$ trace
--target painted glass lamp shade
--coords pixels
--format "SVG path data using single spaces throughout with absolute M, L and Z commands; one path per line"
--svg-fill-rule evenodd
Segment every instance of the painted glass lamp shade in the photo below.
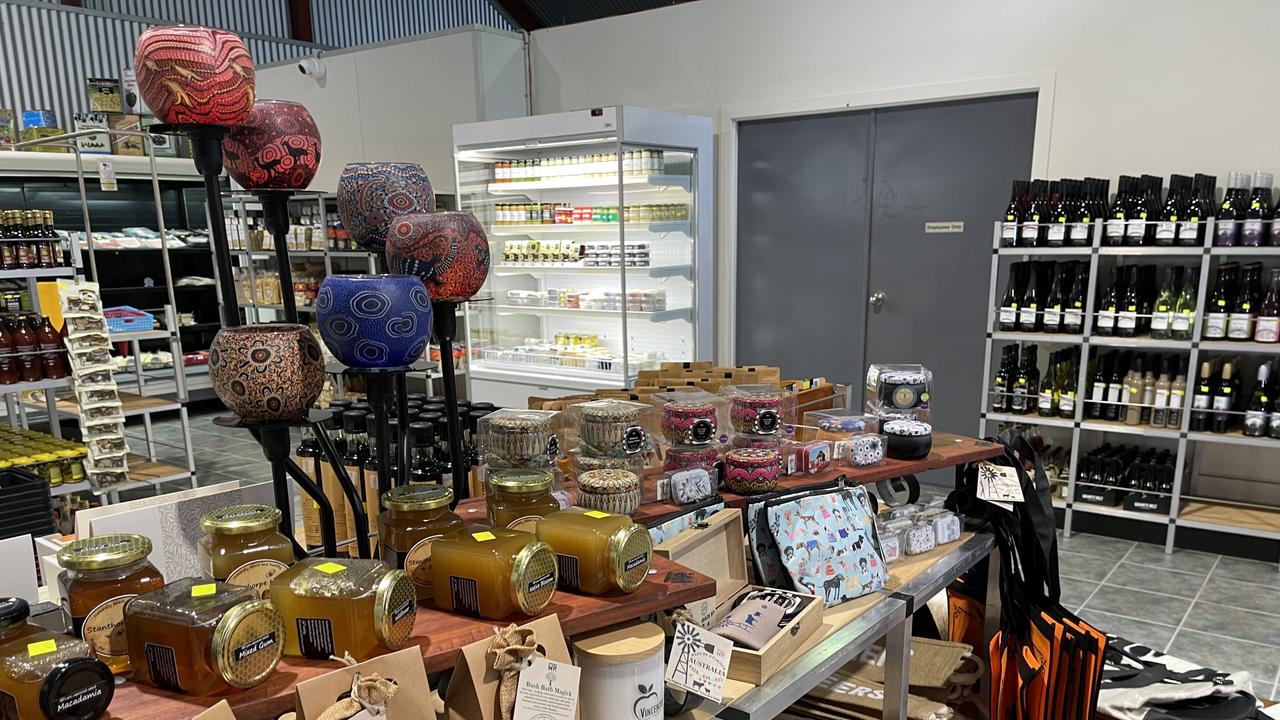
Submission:
M 352 238 L 362 247 L 377 251 L 384 250 L 394 219 L 402 215 L 417 213 L 429 213 L 435 211 L 435 195 L 427 175 L 421 166 L 411 163 L 374 162 L 348 164 L 340 175 L 337 191 L 338 212 L 341 222 Z
M 253 105 L 255 97 L 255 72 L 250 54 L 239 36 L 227 31 L 202 26 L 154 26 L 142 33 L 137 43 L 134 62 L 141 96 L 162 123 L 184 124 L 238 125 L 244 121 Z
M 482 286 L 488 274 L 490 263 L 489 243 L 482 227 L 472 213 L 458 212 L 435 212 L 437 213 L 405 215 L 397 218 L 386 248 L 388 265 L 394 273 L 413 275 L 422 278 L 432 299 L 440 301 L 464 301 L 472 297 Z
M 234 127 L 223 141 L 223 164 L 228 173 L 239 185 L 248 190 L 301 190 L 308 186 L 317 172 L 321 155 L 320 134 L 312 116 L 302 104 L 275 100 L 260 100 L 255 102 L 244 122 Z
M 210 349 L 209 372 L 212 386 L 219 399 L 241 418 L 251 420 L 289 420 L 303 417 L 320 394 L 325 379 L 323 353 L 308 326 L 293 324 L 259 324 L 246 326 L 223 328 L 215 336 Z
M 432 331 L 432 311 L 430 299 L 421 280 L 411 275 L 336 275 L 327 277 L 321 284 L 316 302 L 318 328 L 324 343 L 339 361 L 348 367 L 379 368 L 408 366 L 423 356 Z

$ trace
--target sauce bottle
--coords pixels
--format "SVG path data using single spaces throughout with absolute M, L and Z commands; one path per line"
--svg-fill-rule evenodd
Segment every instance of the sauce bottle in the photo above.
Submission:
M 36 331 L 36 339 L 40 354 L 40 362 L 44 377 L 48 379 L 62 378 L 67 376 L 67 367 L 61 335 L 53 326 L 50 319 L 46 315 Z
M 0 321 L 0 385 L 12 384 L 18 382 L 19 374 L 16 359 L 13 355 L 15 348 L 13 337 L 8 327 L 9 323 L 5 321 Z
M 26 316 L 17 316 L 12 318 L 11 332 L 13 339 L 20 380 L 24 382 L 41 380 L 43 377 L 37 351 L 38 345 L 35 332 Z

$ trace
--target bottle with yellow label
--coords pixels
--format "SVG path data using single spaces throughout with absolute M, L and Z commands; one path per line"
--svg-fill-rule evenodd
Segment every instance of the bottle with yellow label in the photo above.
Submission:
M 490 477 L 486 495 L 486 506 L 490 523 L 496 527 L 533 533 L 538 519 L 560 509 L 559 503 L 552 494 L 553 475 L 549 471 L 526 469 L 507 469 L 497 471 Z
M 131 534 L 111 534 L 72 541 L 57 552 L 57 560 L 64 569 L 57 578 L 63 607 L 72 620 L 73 633 L 90 644 L 99 658 L 116 674 L 124 674 L 130 671 L 130 659 L 123 625 L 125 604 L 138 595 L 163 587 L 163 575 L 147 561 L 153 545 L 147 537 Z
M 211 512 L 201 518 L 201 527 L 205 534 L 198 542 L 197 549 L 199 564 L 205 577 L 233 585 L 253 588 L 261 599 L 268 597 L 271 580 L 292 565 L 295 559 L 292 543 L 277 530 L 281 516 L 281 510 L 266 505 L 243 504 L 225 507 Z
M 432 547 L 433 592 L 435 603 L 441 609 L 498 620 L 520 612 L 526 615 L 536 615 L 550 603 L 556 589 L 558 573 L 554 552 L 548 545 L 525 532 L 496 528 L 491 530 L 458 533 L 435 541 Z
M 134 680 L 172 691 L 196 695 L 205 695 L 252 687 L 262 682 L 275 668 L 282 654 L 285 631 L 281 616 L 269 601 L 260 599 L 255 589 L 202 579 L 184 578 L 136 598 L 126 606 L 125 624 Z
M 643 583 L 651 563 L 652 541 L 646 528 L 633 522 L 629 516 L 579 508 L 573 508 L 549 514 L 538 523 L 537 538 L 551 547 L 556 553 L 560 588 L 600 596 L 614 591 L 633 592 Z
M 381 560 L 305 558 L 274 579 L 271 588 L 271 602 L 282 614 L 285 624 L 285 655 L 327 660 L 332 655 L 340 657 L 348 652 L 358 661 L 379 654 L 400 649 L 408 643 L 416 617 L 417 594 L 412 580 L 405 571 L 389 569 Z
M 419 484 L 395 487 L 382 495 L 383 510 L 378 519 L 380 558 L 391 567 L 405 570 L 413 580 L 420 598 L 432 597 L 431 547 L 434 541 L 462 530 L 464 524 L 461 518 L 449 509 L 454 494 L 450 488 L 432 484 Z
M 111 670 L 96 657 L 92 646 L 81 640 L 59 633 L 50 632 L 27 622 L 30 608 L 25 600 L 14 598 L 0 599 L 0 717 L 22 719 L 79 720 L 104 716 L 113 696 L 115 683 Z

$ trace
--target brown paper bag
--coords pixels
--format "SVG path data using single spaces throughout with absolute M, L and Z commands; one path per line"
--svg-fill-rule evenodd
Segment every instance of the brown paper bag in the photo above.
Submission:
M 961 665 L 966 655 L 973 651 L 972 645 L 925 638 L 913 637 L 911 643 L 910 685 L 913 690 L 919 688 L 947 688 L 951 677 Z M 842 668 L 846 672 L 861 679 L 883 684 L 885 655 L 881 646 L 874 645 L 860 657 Z
M 193 720 L 236 720 L 229 704 L 225 699 L 194 717 Z
M 393 653 L 377 657 L 352 666 L 343 667 L 321 676 L 298 683 L 295 689 L 295 702 L 298 713 L 297 720 L 314 720 L 339 699 L 349 694 L 354 676 L 357 672 L 364 676 L 374 672 L 385 678 L 395 680 L 399 690 L 388 704 L 386 720 L 417 720 L 434 714 L 431 696 L 420 648 L 413 646 Z
M 500 675 L 487 664 L 485 655 L 492 638 L 486 638 L 461 648 L 457 662 L 445 695 L 445 720 L 495 720 L 498 716 L 498 694 Z M 549 660 L 568 664 L 572 662 L 564 635 L 556 615 L 549 615 L 519 626 L 533 631 L 539 646 Z

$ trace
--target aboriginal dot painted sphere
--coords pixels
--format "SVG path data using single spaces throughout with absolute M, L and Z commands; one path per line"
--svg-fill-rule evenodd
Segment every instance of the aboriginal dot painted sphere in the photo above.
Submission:
M 435 212 L 437 213 L 405 215 L 397 218 L 387 244 L 387 264 L 393 272 L 419 276 L 425 283 L 432 300 L 464 301 L 472 297 L 482 286 L 488 274 L 490 263 L 489 243 L 482 227 L 472 213 L 460 212 Z
M 141 97 L 162 123 L 236 125 L 243 123 L 255 101 L 255 72 L 250 54 L 238 35 L 219 29 L 182 25 L 152 27 L 142 33 L 137 43 L 134 62 Z
M 348 367 L 379 368 L 407 366 L 421 358 L 427 346 L 432 331 L 432 309 L 430 299 L 420 278 L 409 275 L 336 275 L 325 278 L 316 297 L 317 324 L 324 343 L 339 361 Z
M 337 191 L 338 212 L 341 222 L 350 235 L 362 248 L 378 251 L 383 251 L 395 217 L 416 213 L 429 213 L 435 211 L 435 196 L 426 173 L 421 166 L 411 163 L 374 162 L 348 164 L 340 175 Z
M 325 378 L 323 354 L 309 328 L 303 325 L 281 323 L 222 328 L 215 336 L 210 349 L 209 374 L 214 391 L 226 406 L 243 419 L 256 420 L 289 420 L 304 417 L 321 392 Z
M 223 141 L 223 163 L 230 176 L 246 190 L 301 190 L 308 186 L 318 170 L 321 154 L 321 143 L 319 131 L 311 115 L 305 107 L 297 103 L 274 100 L 259 100 L 253 106 L 244 122 L 234 127 Z

